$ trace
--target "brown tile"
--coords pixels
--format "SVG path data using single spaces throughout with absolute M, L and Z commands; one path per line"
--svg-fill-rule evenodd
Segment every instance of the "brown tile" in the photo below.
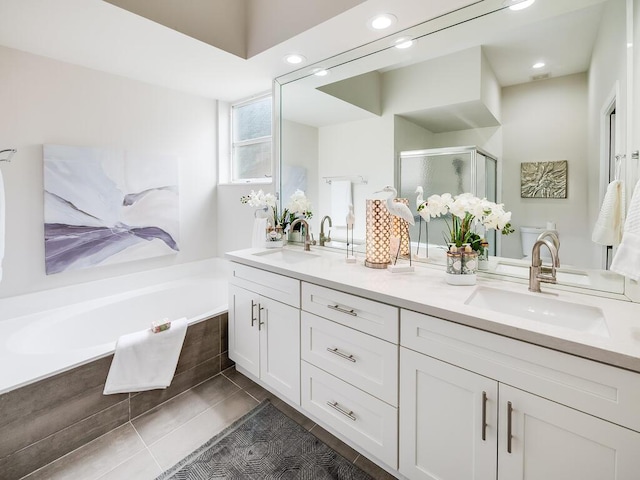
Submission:
M 220 332 L 221 352 L 228 352 L 228 315 L 229 314 L 225 313 L 220 316 Z
M 252 386 L 250 385 L 255 385 L 255 382 L 246 376 L 240 373 L 234 368 L 229 368 L 222 373 L 233 382 L 243 389 Z
M 272 402 L 275 407 L 297 423 L 307 430 L 309 430 L 315 426 L 315 422 L 304 415 L 294 408 L 289 405 L 281 400 L 276 402 Z
M 223 352 L 220 357 L 221 359 L 221 370 L 223 371 L 234 366 L 235 366 L 235 362 L 229 358 L 228 353 L 229 352 Z
M 122 463 L 137 453 L 146 451 L 145 446 L 130 423 L 125 424 L 68 454 L 28 476 L 25 480 L 46 480 L 81 479 L 86 480 L 99 478 L 112 470 L 114 466 Z M 124 478 L 138 478 L 136 477 L 120 477 Z
M 176 369 L 176 375 L 190 369 L 203 362 L 220 354 L 220 316 L 216 316 L 190 326 L 187 331 L 182 350 Z
M 177 396 L 133 420 L 132 423 L 146 444 L 150 445 L 212 406 L 239 391 L 239 387 L 222 375 L 219 375 Z
M 253 397 L 259 402 L 260 402 L 267 398 L 273 403 L 281 399 L 277 396 L 256 383 L 252 382 L 251 384 L 247 386 L 244 390 Z
M 163 469 L 167 469 L 213 437 L 236 420 L 257 406 L 258 402 L 243 391 L 240 391 L 199 415 L 164 437 L 149 447 L 150 451 Z
M 0 458 L 5 457 L 52 434 L 72 425 L 79 421 L 129 398 L 127 394 L 103 395 L 104 384 L 95 387 L 89 388 L 73 397 L 60 401 L 53 400 L 49 406 L 43 409 L 24 416 L 16 416 L 8 423 L 0 427 Z M 40 394 L 36 390 L 33 395 L 38 395 L 41 400 L 46 400 L 47 391 Z
M 367 458 L 360 454 L 354 463 L 354 464 L 364 471 L 372 477 L 377 480 L 394 480 L 397 478 L 389 473 L 385 470 L 380 467 Z
M 112 359 L 112 355 L 37 382 L 0 395 L 0 425 L 5 425 L 17 418 L 29 416 L 40 411 L 49 409 L 53 405 L 64 403 L 70 399 L 82 394 L 87 390 L 104 384 L 107 376 Z
M 0 460 L 0 471 L 5 479 L 16 479 L 26 475 L 76 449 L 127 422 L 129 414 L 129 402 L 126 400 L 39 441 L 11 455 Z
M 336 437 L 318 425 L 316 425 L 309 431 L 315 436 L 349 461 L 352 462 L 358 457 L 359 453 Z
M 189 370 L 175 376 L 171 384 L 168 388 L 160 390 L 153 390 L 131 395 L 131 418 L 134 418 L 153 408 L 170 399 L 196 385 L 220 373 L 220 356 L 218 355 Z
M 122 480 L 126 479 L 135 480 L 153 480 L 164 471 L 159 466 L 148 450 L 144 449 L 128 460 L 106 474 L 96 480 Z

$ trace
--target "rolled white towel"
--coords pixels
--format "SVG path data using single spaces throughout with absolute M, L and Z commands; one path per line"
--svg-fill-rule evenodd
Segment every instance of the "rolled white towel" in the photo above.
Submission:
M 627 214 L 621 243 L 614 256 L 611 266 L 611 270 L 633 280 L 640 281 L 640 179 L 635 187 Z
M 265 246 L 266 232 L 268 218 L 255 218 L 254 221 L 252 237 L 252 248 L 262 248 Z

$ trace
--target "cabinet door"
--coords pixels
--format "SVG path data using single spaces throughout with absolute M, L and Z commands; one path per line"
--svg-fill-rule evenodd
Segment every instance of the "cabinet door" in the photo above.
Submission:
M 237 286 L 229 285 L 229 353 L 229 357 L 239 365 L 258 378 L 260 373 L 259 362 L 260 358 L 259 351 L 259 336 L 257 316 L 258 312 L 258 295 Z
M 595 417 L 506 385 L 500 384 L 500 425 L 498 462 L 499 466 L 499 479 L 510 480 L 562 480 L 566 479 L 593 480 L 627 480 L 640 478 L 640 434 Z
M 411 480 L 496 480 L 496 468 L 498 387 L 496 381 L 401 347 L 400 365 L 400 472 Z
M 259 306 L 257 310 L 260 333 L 260 379 L 297 404 L 300 404 L 300 310 L 273 300 L 260 297 Z

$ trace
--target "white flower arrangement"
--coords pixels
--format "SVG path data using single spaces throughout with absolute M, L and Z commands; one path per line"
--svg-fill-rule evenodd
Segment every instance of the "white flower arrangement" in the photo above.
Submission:
M 473 230 L 473 226 L 480 224 L 487 229 L 494 229 L 500 231 L 504 236 L 514 231 L 510 224 L 511 212 L 504 211 L 504 205 L 489 201 L 485 198 L 481 199 L 469 193 L 464 193 L 453 197 L 449 192 L 442 195 L 432 195 L 418 207 L 418 212 L 428 223 L 429 219 L 451 214 L 452 223 L 449 229 L 450 233 L 448 241 L 459 247 L 464 243 L 469 243 L 474 250 L 478 250 L 481 239 Z
M 312 217 L 312 207 L 304 192 L 298 189 L 291 195 L 289 203 L 283 211 L 281 215 L 278 215 L 277 200 L 274 194 L 268 193 L 265 194 L 261 189 L 257 192 L 252 190 L 249 195 L 243 196 L 240 199 L 241 203 L 257 208 L 267 208 L 271 210 L 270 214 L 270 218 L 273 228 L 279 227 L 279 230 L 286 231 L 291 223 L 297 218 L 301 218 L 308 219 Z

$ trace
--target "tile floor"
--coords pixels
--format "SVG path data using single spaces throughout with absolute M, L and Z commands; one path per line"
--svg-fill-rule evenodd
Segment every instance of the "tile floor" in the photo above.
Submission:
M 393 479 L 393 477 L 309 419 L 231 367 L 218 375 L 179 395 L 99 438 L 29 475 L 23 480 L 57 480 L 61 479 L 86 480 L 143 480 L 152 479 L 177 462 L 268 397 L 274 405 L 335 450 L 377 479 Z

